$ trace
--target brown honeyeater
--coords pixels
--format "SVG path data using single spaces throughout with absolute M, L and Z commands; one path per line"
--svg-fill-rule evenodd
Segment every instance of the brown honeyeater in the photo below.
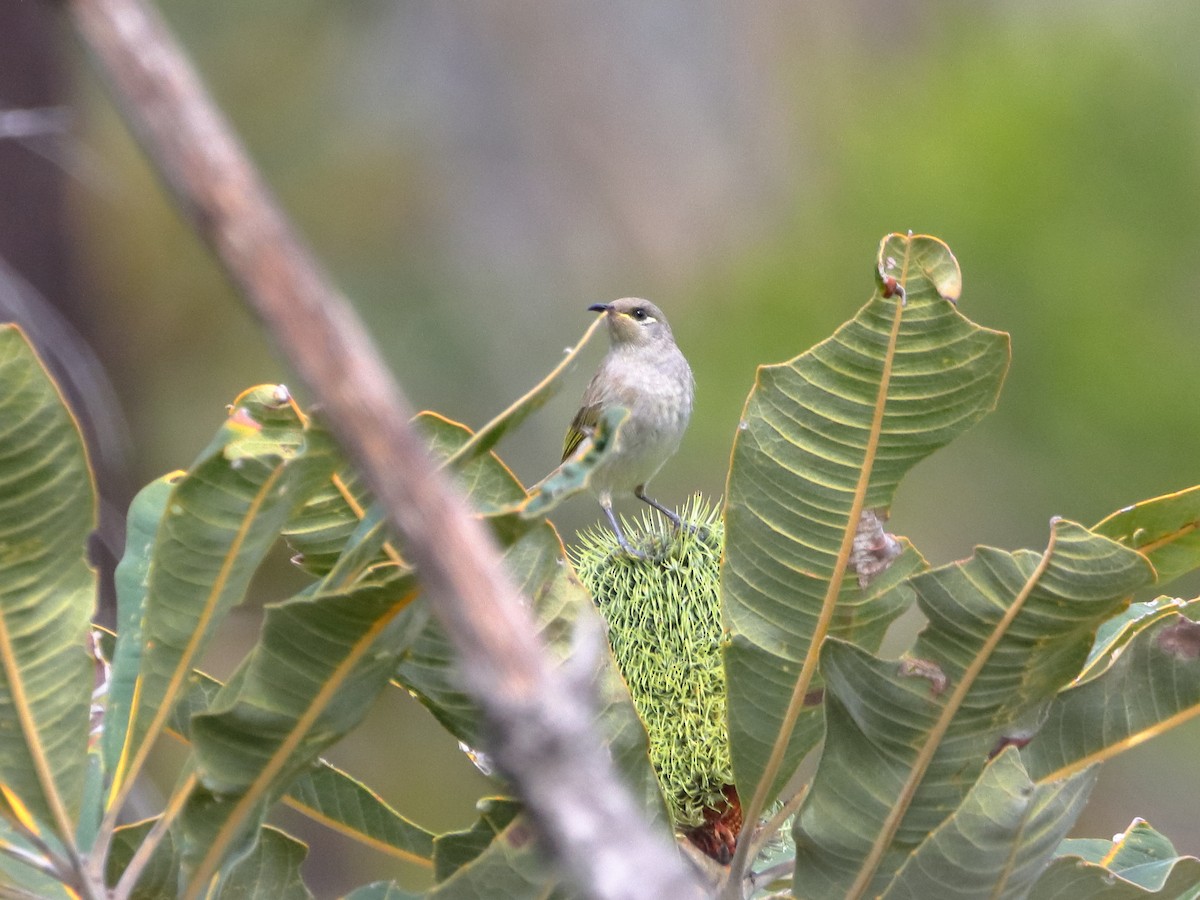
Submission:
M 630 492 L 665 515 L 677 528 L 682 524 L 678 515 L 646 494 L 646 485 L 678 448 L 691 417 L 695 384 L 689 364 L 677 346 L 665 316 L 656 305 L 643 299 L 625 298 L 610 303 L 592 305 L 587 309 L 604 314 L 610 338 L 610 348 L 584 392 L 580 407 L 569 427 L 564 442 L 563 461 L 573 454 L 585 438 L 591 435 L 605 409 L 623 407 L 630 413 L 619 429 L 616 445 L 590 475 L 590 486 L 625 552 L 634 557 L 645 558 L 628 543 L 612 510 L 613 494 Z

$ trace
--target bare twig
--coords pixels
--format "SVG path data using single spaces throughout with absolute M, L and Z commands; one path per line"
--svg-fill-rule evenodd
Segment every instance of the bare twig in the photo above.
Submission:
M 486 531 L 435 465 L 409 423 L 410 408 L 345 298 L 332 285 L 284 218 L 157 15 L 141 0 L 66 0 L 65 4 L 145 150 L 200 235 L 209 244 L 292 365 L 324 407 L 325 415 L 406 541 L 406 552 L 419 571 L 433 608 L 458 651 L 466 684 L 489 720 L 491 754 L 521 795 L 544 847 L 587 895 L 599 898 L 699 898 L 701 892 L 667 838 L 653 831 L 621 782 L 592 722 L 593 701 L 552 671 L 529 612 Z

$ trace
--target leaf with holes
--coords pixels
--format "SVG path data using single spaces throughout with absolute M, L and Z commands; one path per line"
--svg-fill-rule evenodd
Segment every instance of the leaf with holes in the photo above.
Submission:
M 1043 554 L 979 548 L 971 559 L 912 578 L 920 609 L 929 622 L 916 641 L 912 656 L 940 673 L 944 686 L 913 674 L 913 667 L 876 658 L 854 645 L 830 639 L 822 650 L 827 730 L 823 754 L 793 831 L 797 846 L 795 889 L 798 896 L 872 897 L 885 888 L 908 858 L 959 807 L 979 777 L 990 754 L 1029 733 L 1057 692 L 1074 678 L 1086 658 L 1098 625 L 1122 607 L 1131 592 L 1151 581 L 1152 569 L 1141 555 L 1070 522 L 1054 524 L 1050 544 Z
M 238 861 L 216 889 L 208 894 L 213 900 L 243 900 L 247 898 L 271 898 L 275 900 L 312 900 L 312 895 L 303 881 L 300 870 L 308 849 L 306 845 L 280 830 L 267 826 L 262 828 L 254 849 L 250 854 Z
M 518 815 L 519 805 L 514 802 L 486 799 L 480 803 L 481 817 L 469 831 L 442 836 L 435 854 L 438 859 L 438 884 L 425 895 L 428 900 L 488 900 L 499 897 L 509 900 L 567 900 L 575 895 L 564 888 L 539 855 L 530 826 Z
M 868 616 L 884 626 L 905 608 L 905 594 L 882 595 L 874 585 L 862 588 L 847 567 L 863 511 L 888 511 L 899 481 L 918 462 L 968 429 L 994 407 L 1009 361 L 1008 335 L 979 327 L 960 314 L 955 305 L 962 286 L 956 260 L 944 244 L 932 237 L 892 234 L 882 241 L 877 261 L 878 287 L 871 300 L 830 338 L 788 363 L 760 368 L 735 437 L 727 492 L 725 560 L 721 579 L 731 640 L 726 655 L 734 771 L 743 799 L 754 789 L 753 811 L 758 813 L 820 736 L 819 707 L 807 701 L 821 686 L 815 669 L 820 642 L 827 634 L 850 638 Z M 882 627 L 853 640 L 873 650 Z M 910 559 L 902 567 L 920 567 L 920 560 Z
M 1031 775 L 1040 781 L 1061 778 L 1113 756 L 1200 715 L 1200 625 L 1185 616 L 1174 612 L 1163 617 L 1149 616 L 1128 642 L 1108 658 L 1109 665 L 1102 673 L 1081 684 L 1062 691 L 1051 704 L 1045 721 L 1022 753 Z M 1193 607 L 1192 616 L 1200 612 L 1200 608 Z

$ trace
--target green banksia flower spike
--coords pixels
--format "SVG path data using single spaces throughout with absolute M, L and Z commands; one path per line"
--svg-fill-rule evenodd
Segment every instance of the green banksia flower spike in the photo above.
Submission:
M 645 512 L 640 521 L 621 523 L 628 542 L 648 556 L 648 560 L 631 559 L 608 529 L 584 531 L 572 555 L 579 575 L 589 589 L 607 622 L 610 645 L 648 734 L 650 757 L 676 828 L 685 833 L 710 827 L 736 803 L 726 721 L 726 687 L 721 655 L 722 630 L 719 587 L 719 566 L 723 541 L 723 524 L 718 510 L 698 496 L 680 512 L 685 527 L 677 530 L 656 513 Z M 720 859 L 724 852 L 712 853 L 694 836 L 696 843 Z M 732 845 L 732 836 L 719 842 Z

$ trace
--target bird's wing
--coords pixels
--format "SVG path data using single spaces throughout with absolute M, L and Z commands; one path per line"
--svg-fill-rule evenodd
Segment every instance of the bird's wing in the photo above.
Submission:
M 574 453 L 585 437 L 591 437 L 599 420 L 602 407 L 601 403 L 594 403 L 581 407 L 573 419 L 565 435 L 562 459 L 564 461 Z

